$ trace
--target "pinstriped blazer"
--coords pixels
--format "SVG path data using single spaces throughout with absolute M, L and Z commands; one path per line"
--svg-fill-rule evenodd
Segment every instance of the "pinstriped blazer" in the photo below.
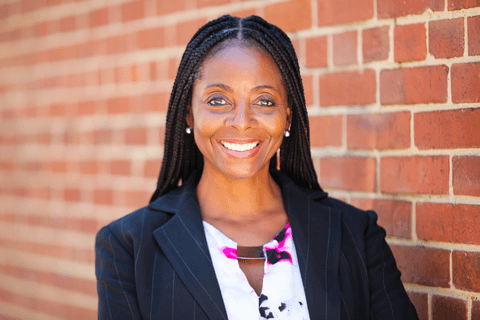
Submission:
M 96 272 L 99 301 L 98 319 L 196 319 L 228 319 L 207 245 L 195 188 L 199 178 L 198 174 L 193 174 L 181 187 L 161 197 L 147 206 L 107 225 L 98 232 L 96 240 Z M 311 319 L 345 320 L 350 319 L 418 319 L 416 312 L 405 291 L 392 253 L 385 240 L 385 230 L 376 224 L 377 216 L 373 211 L 362 211 L 340 201 L 328 197 L 326 193 L 300 188 L 282 172 L 271 172 L 281 189 L 284 202 L 291 226 Z

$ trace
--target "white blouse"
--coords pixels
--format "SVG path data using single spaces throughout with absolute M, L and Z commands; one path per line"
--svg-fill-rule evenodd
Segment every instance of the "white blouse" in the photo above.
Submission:
M 280 319 L 309 320 L 309 316 L 303 284 L 300 272 L 290 224 L 288 223 L 282 231 L 263 247 L 265 259 L 262 291 L 259 297 L 249 283 L 245 275 L 239 266 L 237 258 L 237 244 L 209 223 L 203 221 L 207 242 L 229 320 Z

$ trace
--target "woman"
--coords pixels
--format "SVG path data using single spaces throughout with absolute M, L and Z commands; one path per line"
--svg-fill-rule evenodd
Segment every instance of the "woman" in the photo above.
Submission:
M 96 246 L 96 268 L 100 319 L 399 319 L 419 319 L 401 283 L 394 258 L 385 240 L 385 231 L 376 224 L 377 217 L 374 212 L 364 212 L 327 196 L 318 185 L 310 154 L 308 119 L 298 63 L 292 44 L 284 32 L 255 15 L 242 19 L 224 16 L 200 28 L 188 45 L 181 61 L 173 88 L 167 116 L 164 156 L 157 188 L 148 206 L 113 222 L 98 232 Z

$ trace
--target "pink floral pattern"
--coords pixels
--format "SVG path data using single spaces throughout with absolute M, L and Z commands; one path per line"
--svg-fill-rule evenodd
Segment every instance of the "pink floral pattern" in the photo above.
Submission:
M 290 222 L 269 242 L 262 247 L 266 256 L 264 267 L 264 274 L 262 291 L 259 297 L 253 289 L 238 264 L 237 255 L 237 244 L 213 226 L 204 221 L 204 226 L 207 242 L 229 320 L 274 319 L 289 319 L 308 320 L 309 316 L 303 284 L 299 269 Z

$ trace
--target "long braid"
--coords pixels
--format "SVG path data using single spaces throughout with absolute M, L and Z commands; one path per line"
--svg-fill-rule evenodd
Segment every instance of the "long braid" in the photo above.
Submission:
M 290 138 L 284 139 L 280 148 L 280 169 L 301 186 L 312 189 L 321 189 L 318 183 L 313 164 L 310 151 L 308 114 L 306 110 L 303 87 L 298 61 L 291 41 L 285 33 L 277 27 L 256 16 L 241 19 L 225 15 L 206 24 L 197 31 L 188 45 L 182 57 L 174 83 L 170 97 L 165 131 L 164 154 L 156 191 L 152 196 L 150 202 L 162 195 L 177 188 L 180 180 L 185 181 L 194 170 L 203 170 L 203 156 L 195 144 L 193 135 L 187 136 L 185 132 L 188 109 L 192 98 L 193 86 L 198 76 L 203 61 L 214 55 L 222 42 L 228 39 L 245 39 L 245 41 L 253 41 L 252 45 L 261 48 L 270 54 L 278 66 L 284 82 L 289 104 L 292 114 L 292 125 Z M 270 168 L 276 168 L 276 157 L 273 157 L 270 162 Z

